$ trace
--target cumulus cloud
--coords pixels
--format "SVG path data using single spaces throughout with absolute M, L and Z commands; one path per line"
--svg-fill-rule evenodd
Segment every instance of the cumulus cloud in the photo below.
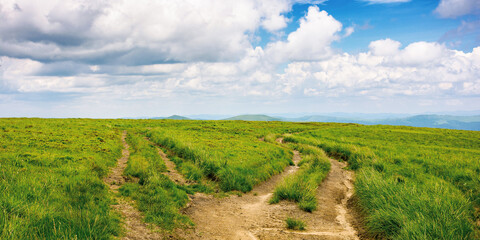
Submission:
M 300 99 L 321 97 L 338 99 L 352 97 L 367 98 L 373 101 L 383 100 L 398 96 L 422 96 L 426 99 L 448 97 L 454 99 L 459 96 L 469 97 L 480 96 L 480 46 L 469 52 L 455 51 L 440 43 L 418 41 L 403 46 L 400 42 L 387 38 L 370 42 L 366 51 L 354 54 L 343 53 L 333 48 L 332 43 L 353 33 L 354 27 L 344 28 L 334 17 L 314 6 L 309 7 L 304 17 L 299 20 L 299 27 L 281 40 L 273 40 L 264 47 L 251 47 L 251 34 L 261 28 L 273 33 L 282 31 L 290 20 L 285 15 L 297 0 L 275 0 L 271 2 L 251 0 L 239 1 L 157 1 L 146 4 L 118 1 L 88 2 L 49 1 L 29 4 L 27 0 L 11 1 L 3 0 L 0 5 L 0 54 L 1 58 L 0 77 L 0 98 L 5 99 L 5 94 L 15 92 L 25 94 L 55 93 L 78 97 L 90 103 L 114 99 L 125 101 L 152 101 L 160 99 L 175 99 L 199 96 L 210 99 L 229 98 L 276 100 L 291 96 Z
M 401 45 L 401 43 L 397 41 L 392 40 L 388 38 L 387 39 L 374 41 L 369 44 L 369 48 L 371 52 L 375 55 L 380 56 L 389 56 L 397 54 Z
M 402 50 L 399 55 L 394 57 L 394 61 L 405 64 L 411 65 L 430 64 L 434 64 L 442 59 L 442 57 L 448 55 L 449 51 L 442 45 L 435 42 L 426 42 L 420 41 L 422 42 L 416 42 L 409 45 Z
M 296 92 L 312 96 L 374 96 L 378 98 L 387 98 L 401 95 L 408 96 L 425 96 L 468 95 L 480 94 L 477 87 L 480 82 L 480 47 L 475 48 L 471 53 L 465 53 L 461 51 L 450 50 L 436 43 L 417 42 L 409 45 L 403 49 L 398 49 L 398 55 L 385 55 L 379 56 L 372 51 L 351 55 L 346 53 L 334 56 L 327 60 L 312 62 L 298 62 L 289 64 L 285 74 L 285 90 L 290 93 Z M 422 58 L 421 54 L 432 53 L 435 57 Z M 371 46 L 386 40 L 382 40 L 371 43 Z
M 221 1 L 208 0 L 200 2 L 192 0 L 170 1 L 142 1 L 138 2 L 108 0 L 104 1 L 81 1 L 67 0 L 63 1 L 53 0 L 39 2 L 5 0 L 0 3 L 0 37 L 0 54 L 16 58 L 28 58 L 40 61 L 79 61 L 92 64 L 143 64 L 190 61 L 232 61 L 241 59 L 251 46 L 248 35 L 261 26 L 269 31 L 277 31 L 285 27 L 288 20 L 281 14 L 290 10 L 293 1 L 283 0 L 268 1 L 268 4 L 258 0 L 237 1 L 233 0 Z
M 285 41 L 280 41 L 268 44 L 266 48 L 266 53 L 274 62 L 291 61 L 306 61 L 317 60 L 325 58 L 332 54 L 331 45 L 330 47 L 331 42 L 340 38 L 338 34 L 342 28 L 342 24 L 335 19 L 325 11 L 320 11 L 318 7 L 312 6 L 308 8 L 307 15 L 300 19 L 300 27 L 295 31 L 290 33 Z
M 480 4 L 478 0 L 441 0 L 435 11 L 440 17 L 445 18 L 454 18 L 465 15 L 470 14 L 476 14 L 480 13 Z
M 295 61 L 288 64 L 281 73 L 275 73 L 266 62 L 260 47 L 238 62 L 162 64 L 113 69 L 109 70 L 116 73 L 114 81 L 111 74 L 93 73 L 74 76 L 60 76 L 52 77 L 35 75 L 42 65 L 36 61 L 17 59 L 5 59 L 7 68 L 2 70 L 3 79 L 10 83 L 10 88 L 22 92 L 37 92 L 48 91 L 53 92 L 102 93 L 109 92 L 132 99 L 148 99 L 159 95 L 180 96 L 187 94 L 200 94 L 204 96 L 257 96 L 272 97 L 293 96 L 350 97 L 354 96 L 381 99 L 397 96 L 473 96 L 480 94 L 480 47 L 475 48 L 472 52 L 468 53 L 448 49 L 439 43 L 419 42 L 413 43 L 400 50 L 398 42 L 389 39 L 371 42 L 369 51 L 356 54 L 336 54 L 327 59 L 312 61 Z M 379 54 L 378 45 L 387 43 L 392 44 L 386 53 Z M 29 75 L 21 71 L 25 68 L 32 69 Z M 390 54 L 392 49 L 397 50 L 395 55 Z M 430 54 L 435 57 L 421 57 Z

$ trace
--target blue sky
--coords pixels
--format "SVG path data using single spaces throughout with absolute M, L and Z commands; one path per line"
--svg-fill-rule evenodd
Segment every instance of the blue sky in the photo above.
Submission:
M 471 22 L 478 21 L 478 15 L 472 14 L 468 14 L 452 18 L 443 18 L 434 12 L 439 4 L 439 0 L 422 0 L 381 4 L 373 4 L 367 1 L 337 0 L 333 1 L 327 1 L 317 5 L 321 10 L 325 10 L 339 21 L 346 27 L 355 27 L 355 34 L 334 43 L 334 46 L 347 52 L 352 53 L 368 50 L 368 44 L 372 41 L 384 38 L 390 38 L 398 41 L 405 45 L 418 41 L 436 41 L 444 43 L 454 49 L 465 51 L 470 51 L 475 47 L 480 46 L 480 30 L 464 35 L 459 36 L 445 37 L 448 32 L 456 29 L 461 25 L 462 21 Z M 284 14 L 292 20 L 285 30 L 286 35 L 298 28 L 298 20 L 304 16 L 307 11 L 310 4 L 294 4 L 291 12 Z M 264 46 L 272 36 L 265 31 L 261 31 L 261 35 L 264 39 L 259 46 Z M 461 41 L 461 44 L 453 44 L 457 41 Z
M 96 1 L 50 0 L 39 3 L 26 0 L 0 0 L 0 117 L 99 117 L 103 118 L 205 114 L 286 113 L 326 113 L 330 112 L 405 113 L 468 111 L 479 110 L 480 102 L 480 0 L 331 0 L 327 1 L 287 0 L 229 0 L 134 1 Z

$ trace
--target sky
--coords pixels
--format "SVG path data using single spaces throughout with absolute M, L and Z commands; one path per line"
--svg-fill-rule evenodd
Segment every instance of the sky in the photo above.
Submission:
M 220 114 L 230 115 L 245 114 L 357 112 L 362 113 L 412 113 L 468 111 L 480 111 L 480 0 L 201 0 L 167 0 L 149 1 L 105 0 L 101 1 L 85 0 L 0 0 L 0 117 L 73 117 L 106 118 L 167 116 L 171 115 Z

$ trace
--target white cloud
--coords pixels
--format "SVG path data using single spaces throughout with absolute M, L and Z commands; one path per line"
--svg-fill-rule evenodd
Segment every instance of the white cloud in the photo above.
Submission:
M 262 11 L 261 15 L 263 16 L 261 20 L 261 26 L 265 29 L 270 32 L 275 32 L 285 28 L 290 20 L 281 14 L 290 11 L 292 6 L 293 2 L 286 0 L 276 0 L 274 1 L 258 1 L 259 6 L 258 8 Z
M 371 52 L 362 53 L 355 55 L 346 54 L 336 55 L 329 59 L 320 61 L 290 63 L 281 78 L 283 82 L 285 92 L 289 94 L 297 94 L 301 93 L 313 96 L 321 96 L 332 97 L 343 96 L 348 97 L 366 95 L 382 98 L 386 98 L 404 95 L 413 96 L 443 96 L 445 91 L 454 91 L 447 93 L 455 96 L 480 95 L 480 60 L 480 47 L 476 48 L 470 53 L 446 49 L 441 45 L 434 43 L 419 42 L 410 44 L 406 48 L 398 50 L 398 55 L 388 56 L 377 56 Z M 425 50 L 436 58 L 424 58 L 419 54 L 425 54 Z M 415 54 L 417 50 L 419 55 Z
M 454 18 L 465 15 L 472 14 L 478 14 L 480 11 L 480 2 L 477 0 L 441 0 L 435 11 L 440 17 L 445 18 Z
M 415 65 L 429 63 L 434 63 L 441 59 L 448 51 L 444 46 L 434 42 L 426 42 L 420 41 L 422 42 L 416 42 L 409 45 L 402 50 L 399 55 L 394 57 L 393 59 L 398 62 L 411 65 Z
M 285 28 L 287 25 L 288 19 L 283 16 L 279 15 L 272 15 L 274 16 L 269 16 L 269 18 L 265 19 L 262 23 L 262 27 L 271 32 L 274 32 L 281 29 Z
M 345 27 L 345 32 L 343 37 L 347 37 L 354 33 L 355 29 L 354 27 L 347 27 L 346 29 Z
M 371 52 L 375 55 L 380 56 L 389 56 L 397 54 L 401 45 L 401 43 L 397 41 L 392 40 L 388 38 L 386 39 L 374 41 L 369 44 L 369 48 Z
M 474 48 L 472 52 L 455 51 L 435 42 L 415 42 L 404 46 L 399 42 L 388 38 L 370 42 L 367 51 L 355 54 L 342 53 L 331 48 L 332 43 L 353 33 L 354 27 L 342 28 L 342 24 L 332 16 L 316 7 L 309 7 L 305 16 L 299 20 L 299 27 L 283 40 L 273 41 L 264 48 L 260 47 L 253 48 L 250 42 L 251 34 L 261 28 L 276 34 L 284 28 L 289 20 L 285 17 L 293 5 L 293 0 L 277 0 L 270 2 L 256 0 L 234 1 L 159 1 L 143 4 L 110 0 L 97 5 L 86 1 L 82 4 L 48 1 L 43 4 L 19 0 L 16 5 L 5 0 L 0 5 L 0 55 L 9 55 L 1 58 L 0 77 L 0 98 L 3 92 L 29 94 L 54 93 L 83 95 L 79 101 L 102 103 L 106 98 L 113 103 L 117 101 L 136 101 L 153 103 L 157 101 L 174 102 L 179 99 L 211 99 L 238 98 L 240 103 L 255 98 L 261 103 L 268 101 L 274 102 L 287 98 L 302 99 L 323 98 L 350 99 L 355 97 L 377 101 L 402 97 L 432 99 L 445 98 L 474 97 L 480 95 L 480 47 Z
M 120 64 L 146 64 L 179 61 L 233 61 L 241 59 L 251 47 L 248 36 L 261 26 L 269 31 L 277 31 L 285 27 L 288 20 L 281 14 L 290 11 L 293 1 L 285 0 L 275 0 L 267 2 L 258 0 L 228 0 L 224 1 L 206 0 L 201 2 L 193 0 L 165 1 L 118 1 L 114 0 L 98 1 L 51 0 L 39 2 L 33 2 L 26 0 L 3 0 L 0 4 L 0 37 L 0 54 L 17 58 L 29 58 L 41 61 L 81 61 L 95 65 L 101 63 Z
M 305 17 L 300 19 L 300 25 L 297 30 L 289 34 L 286 41 L 280 41 L 268 44 L 266 48 L 266 54 L 275 62 L 314 60 L 324 59 L 332 54 L 332 51 L 330 45 L 332 41 L 339 39 L 338 32 L 340 32 L 342 28 L 342 24 L 335 19 L 325 11 L 320 11 L 318 7 L 314 6 L 308 7 L 308 12 Z

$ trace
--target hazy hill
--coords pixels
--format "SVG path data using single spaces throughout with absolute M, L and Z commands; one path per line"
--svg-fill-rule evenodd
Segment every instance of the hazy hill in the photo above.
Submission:
M 378 120 L 375 124 L 396 125 L 400 125 L 420 127 L 445 128 L 450 129 L 473 130 L 480 131 L 480 116 L 459 116 L 437 115 L 418 115 L 414 116 L 405 118 L 391 119 Z
M 171 115 L 173 116 L 165 117 L 156 117 L 151 119 L 166 119 L 181 120 L 189 120 L 191 119 L 183 116 L 177 115 Z
M 254 121 L 282 121 L 283 119 L 272 117 L 265 115 L 240 115 L 229 118 L 223 120 L 237 120 Z
M 395 125 L 419 127 L 442 128 L 448 129 L 471 130 L 480 131 L 480 115 L 472 116 L 462 116 L 440 115 L 418 115 L 406 117 L 396 117 L 373 119 L 369 118 L 353 117 L 330 116 L 318 115 L 305 116 L 296 118 L 276 117 L 260 114 L 245 114 L 223 119 L 224 120 L 234 120 L 257 121 L 277 121 L 300 122 L 325 122 L 348 123 L 355 123 L 367 125 L 375 125 L 379 124 L 384 125 Z M 173 115 L 168 117 L 158 117 L 152 119 L 165 119 L 186 120 L 190 120 L 191 118 L 177 115 Z M 215 120 L 218 120 L 219 114 Z
M 378 124 L 387 125 L 397 125 L 419 127 L 444 128 L 448 129 L 471 130 L 480 131 L 480 116 L 461 116 L 439 115 L 416 115 L 416 116 L 397 118 L 375 119 L 348 118 L 325 116 L 308 116 L 297 118 L 284 118 L 283 121 L 304 122 L 327 122 L 350 123 L 355 123 L 369 125 L 374 125 Z

